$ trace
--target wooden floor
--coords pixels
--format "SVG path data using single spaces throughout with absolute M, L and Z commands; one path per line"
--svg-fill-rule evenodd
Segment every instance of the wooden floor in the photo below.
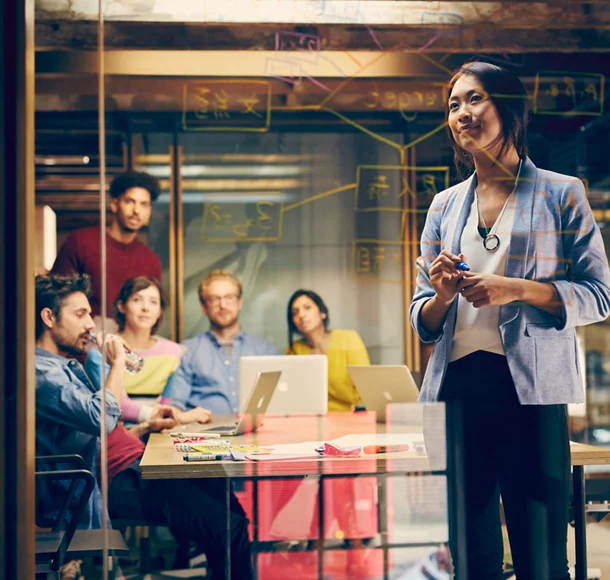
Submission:
M 588 568 L 598 568 L 602 573 L 601 578 L 605 580 L 610 580 L 610 516 L 607 516 L 601 523 L 592 523 L 587 526 L 588 551 Z M 572 531 L 568 540 L 568 552 L 571 565 L 573 565 L 574 559 L 574 536 Z
M 600 523 L 589 523 L 587 527 L 588 547 L 588 569 L 597 569 L 601 572 L 601 576 L 591 576 L 591 578 L 599 578 L 605 580 L 610 580 L 610 516 Z M 442 537 L 446 532 L 446 526 L 441 523 L 429 523 L 422 527 L 406 522 L 396 522 L 395 532 L 403 538 L 422 539 L 422 535 L 430 534 L 437 537 Z M 166 563 L 171 563 L 173 556 L 173 542 L 167 530 L 159 527 L 157 537 L 154 543 L 153 553 L 163 553 Z M 409 562 L 413 562 L 430 553 L 430 548 L 419 548 L 405 551 L 395 560 L 398 565 L 396 572 Z M 89 561 L 85 563 L 83 572 L 86 580 L 100 577 L 98 568 Z M 573 528 L 570 528 L 568 539 L 568 556 L 572 567 L 574 563 L 574 537 Z M 127 565 L 122 569 L 125 574 L 138 572 L 135 563 L 131 566 Z M 510 562 L 510 556 L 507 539 L 506 542 L 506 560 Z M 137 547 L 134 546 L 133 558 L 137 558 Z M 175 574 L 180 577 L 183 574 Z

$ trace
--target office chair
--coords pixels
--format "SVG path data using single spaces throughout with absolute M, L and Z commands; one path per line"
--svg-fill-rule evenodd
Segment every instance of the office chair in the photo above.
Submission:
M 104 543 L 103 530 L 77 530 L 77 527 L 96 484 L 95 478 L 91 472 L 78 468 L 70 469 L 37 471 L 35 475 L 38 488 L 42 482 L 55 481 L 71 481 L 68 493 L 59 514 L 55 520 L 43 519 L 37 509 L 37 524 L 43 528 L 50 528 L 50 531 L 36 533 L 36 576 L 47 578 L 49 573 L 54 573 L 59 577 L 59 568 L 68 561 L 103 555 Z M 113 558 L 122 555 L 127 555 L 129 551 L 120 533 L 116 530 L 108 530 L 108 537 L 110 578 L 113 578 Z M 60 464 L 71 464 L 81 467 L 83 462 L 82 457 L 75 455 L 67 456 L 45 456 L 36 458 L 37 468 L 45 464 L 52 466 Z M 74 497 L 79 483 L 83 483 L 70 516 L 66 521 L 66 515 Z

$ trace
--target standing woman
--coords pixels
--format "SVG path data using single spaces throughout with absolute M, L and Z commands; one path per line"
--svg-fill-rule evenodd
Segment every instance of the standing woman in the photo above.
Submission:
M 464 411 L 464 440 L 468 572 L 459 570 L 459 579 L 494 580 L 502 578 L 503 550 L 499 505 L 501 495 L 517 579 L 568 580 L 567 543 L 570 460 L 566 404 L 583 402 L 582 372 L 579 368 L 575 327 L 604 320 L 610 313 L 610 272 L 601 234 L 579 179 L 537 168 L 526 155 L 527 94 L 520 80 L 507 70 L 485 62 L 471 62 L 461 67 L 449 83 L 447 109 L 449 136 L 458 169 L 474 169 L 473 176 L 435 196 L 422 234 L 416 292 L 410 307 L 410 321 L 423 342 L 436 344 L 422 384 L 421 402 L 461 400 Z M 462 271 L 455 266 L 466 259 L 471 271 Z
M 326 354 L 328 358 L 328 411 L 351 411 L 361 399 L 347 371 L 347 365 L 370 365 L 367 349 L 358 333 L 353 330 L 329 330 L 329 311 L 321 297 L 313 291 L 300 289 L 295 292 L 288 301 L 287 318 L 289 333 L 289 344 L 286 354 Z M 294 334 L 300 335 L 302 340 L 294 342 Z

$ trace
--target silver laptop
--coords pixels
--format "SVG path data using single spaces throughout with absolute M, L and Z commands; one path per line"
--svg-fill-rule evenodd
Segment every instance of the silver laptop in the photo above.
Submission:
M 213 417 L 213 423 L 209 426 L 202 425 L 202 427 L 193 431 L 203 433 L 210 432 L 217 433 L 223 436 L 235 436 L 256 431 L 261 426 L 263 417 L 266 412 L 281 375 L 281 371 L 265 372 L 258 373 L 243 413 L 231 424 L 217 424 L 221 416 Z M 189 428 L 189 432 L 194 430 Z M 226 420 L 228 417 L 222 417 Z
M 325 415 L 328 410 L 328 359 L 326 355 L 318 354 L 308 355 L 248 356 L 241 356 L 240 361 L 240 400 L 242 404 L 247 401 L 255 378 L 259 372 L 279 370 L 282 374 L 267 410 L 267 414 L 293 415 Z
M 347 369 L 366 409 L 376 412 L 377 422 L 386 422 L 387 405 L 394 403 L 402 403 L 417 402 L 419 395 L 419 391 L 410 371 L 406 365 L 372 365 L 368 366 L 358 365 L 348 365 Z

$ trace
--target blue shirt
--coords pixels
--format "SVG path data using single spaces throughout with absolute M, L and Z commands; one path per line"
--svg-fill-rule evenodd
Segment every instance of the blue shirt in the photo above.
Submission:
M 217 339 L 211 330 L 183 342 L 186 350 L 174 375 L 172 404 L 184 410 L 196 407 L 204 407 L 214 414 L 225 415 L 233 414 L 239 412 L 239 360 L 241 356 L 277 355 L 276 348 L 270 343 L 253 335 L 241 331 L 234 339 L 230 353 Z
M 53 354 L 37 346 L 35 363 L 36 371 L 36 455 L 80 454 L 84 460 L 83 468 L 93 473 L 97 480 L 101 417 L 101 392 L 93 384 L 78 361 Z M 70 482 L 60 481 L 37 487 L 37 501 L 42 510 L 41 518 L 56 519 L 65 499 Z M 86 529 L 93 529 L 102 527 L 104 512 L 100 490 L 96 484 L 78 527 Z M 121 413 L 119 402 L 113 394 L 106 390 L 106 427 L 108 434 L 117 426 Z M 70 469 L 74 466 L 59 465 L 57 469 Z
M 561 313 L 556 316 L 525 302 L 516 300 L 500 307 L 499 329 L 506 358 L 519 400 L 521 405 L 552 405 L 584 402 L 583 374 L 580 368 L 576 327 L 602 321 L 610 317 L 610 271 L 603 238 L 588 201 L 584 185 L 579 179 L 536 168 L 529 158 L 525 156 L 515 198 L 515 218 L 508 243 L 504 275 L 508 278 L 525 279 L 553 285 L 562 304 Z M 420 401 L 427 403 L 438 401 L 450 357 L 457 317 L 457 299 L 453 300 L 441 328 L 435 333 L 428 332 L 421 319 L 422 307 L 436 294 L 427 273 L 432 262 L 444 248 L 456 255 L 461 252 L 461 239 L 475 196 L 477 177 L 474 173 L 469 179 L 436 195 L 427 213 L 421 240 L 421 255 L 417 260 L 424 268 L 418 268 L 416 288 L 409 310 L 411 323 L 422 341 L 434 345 L 420 392 Z

